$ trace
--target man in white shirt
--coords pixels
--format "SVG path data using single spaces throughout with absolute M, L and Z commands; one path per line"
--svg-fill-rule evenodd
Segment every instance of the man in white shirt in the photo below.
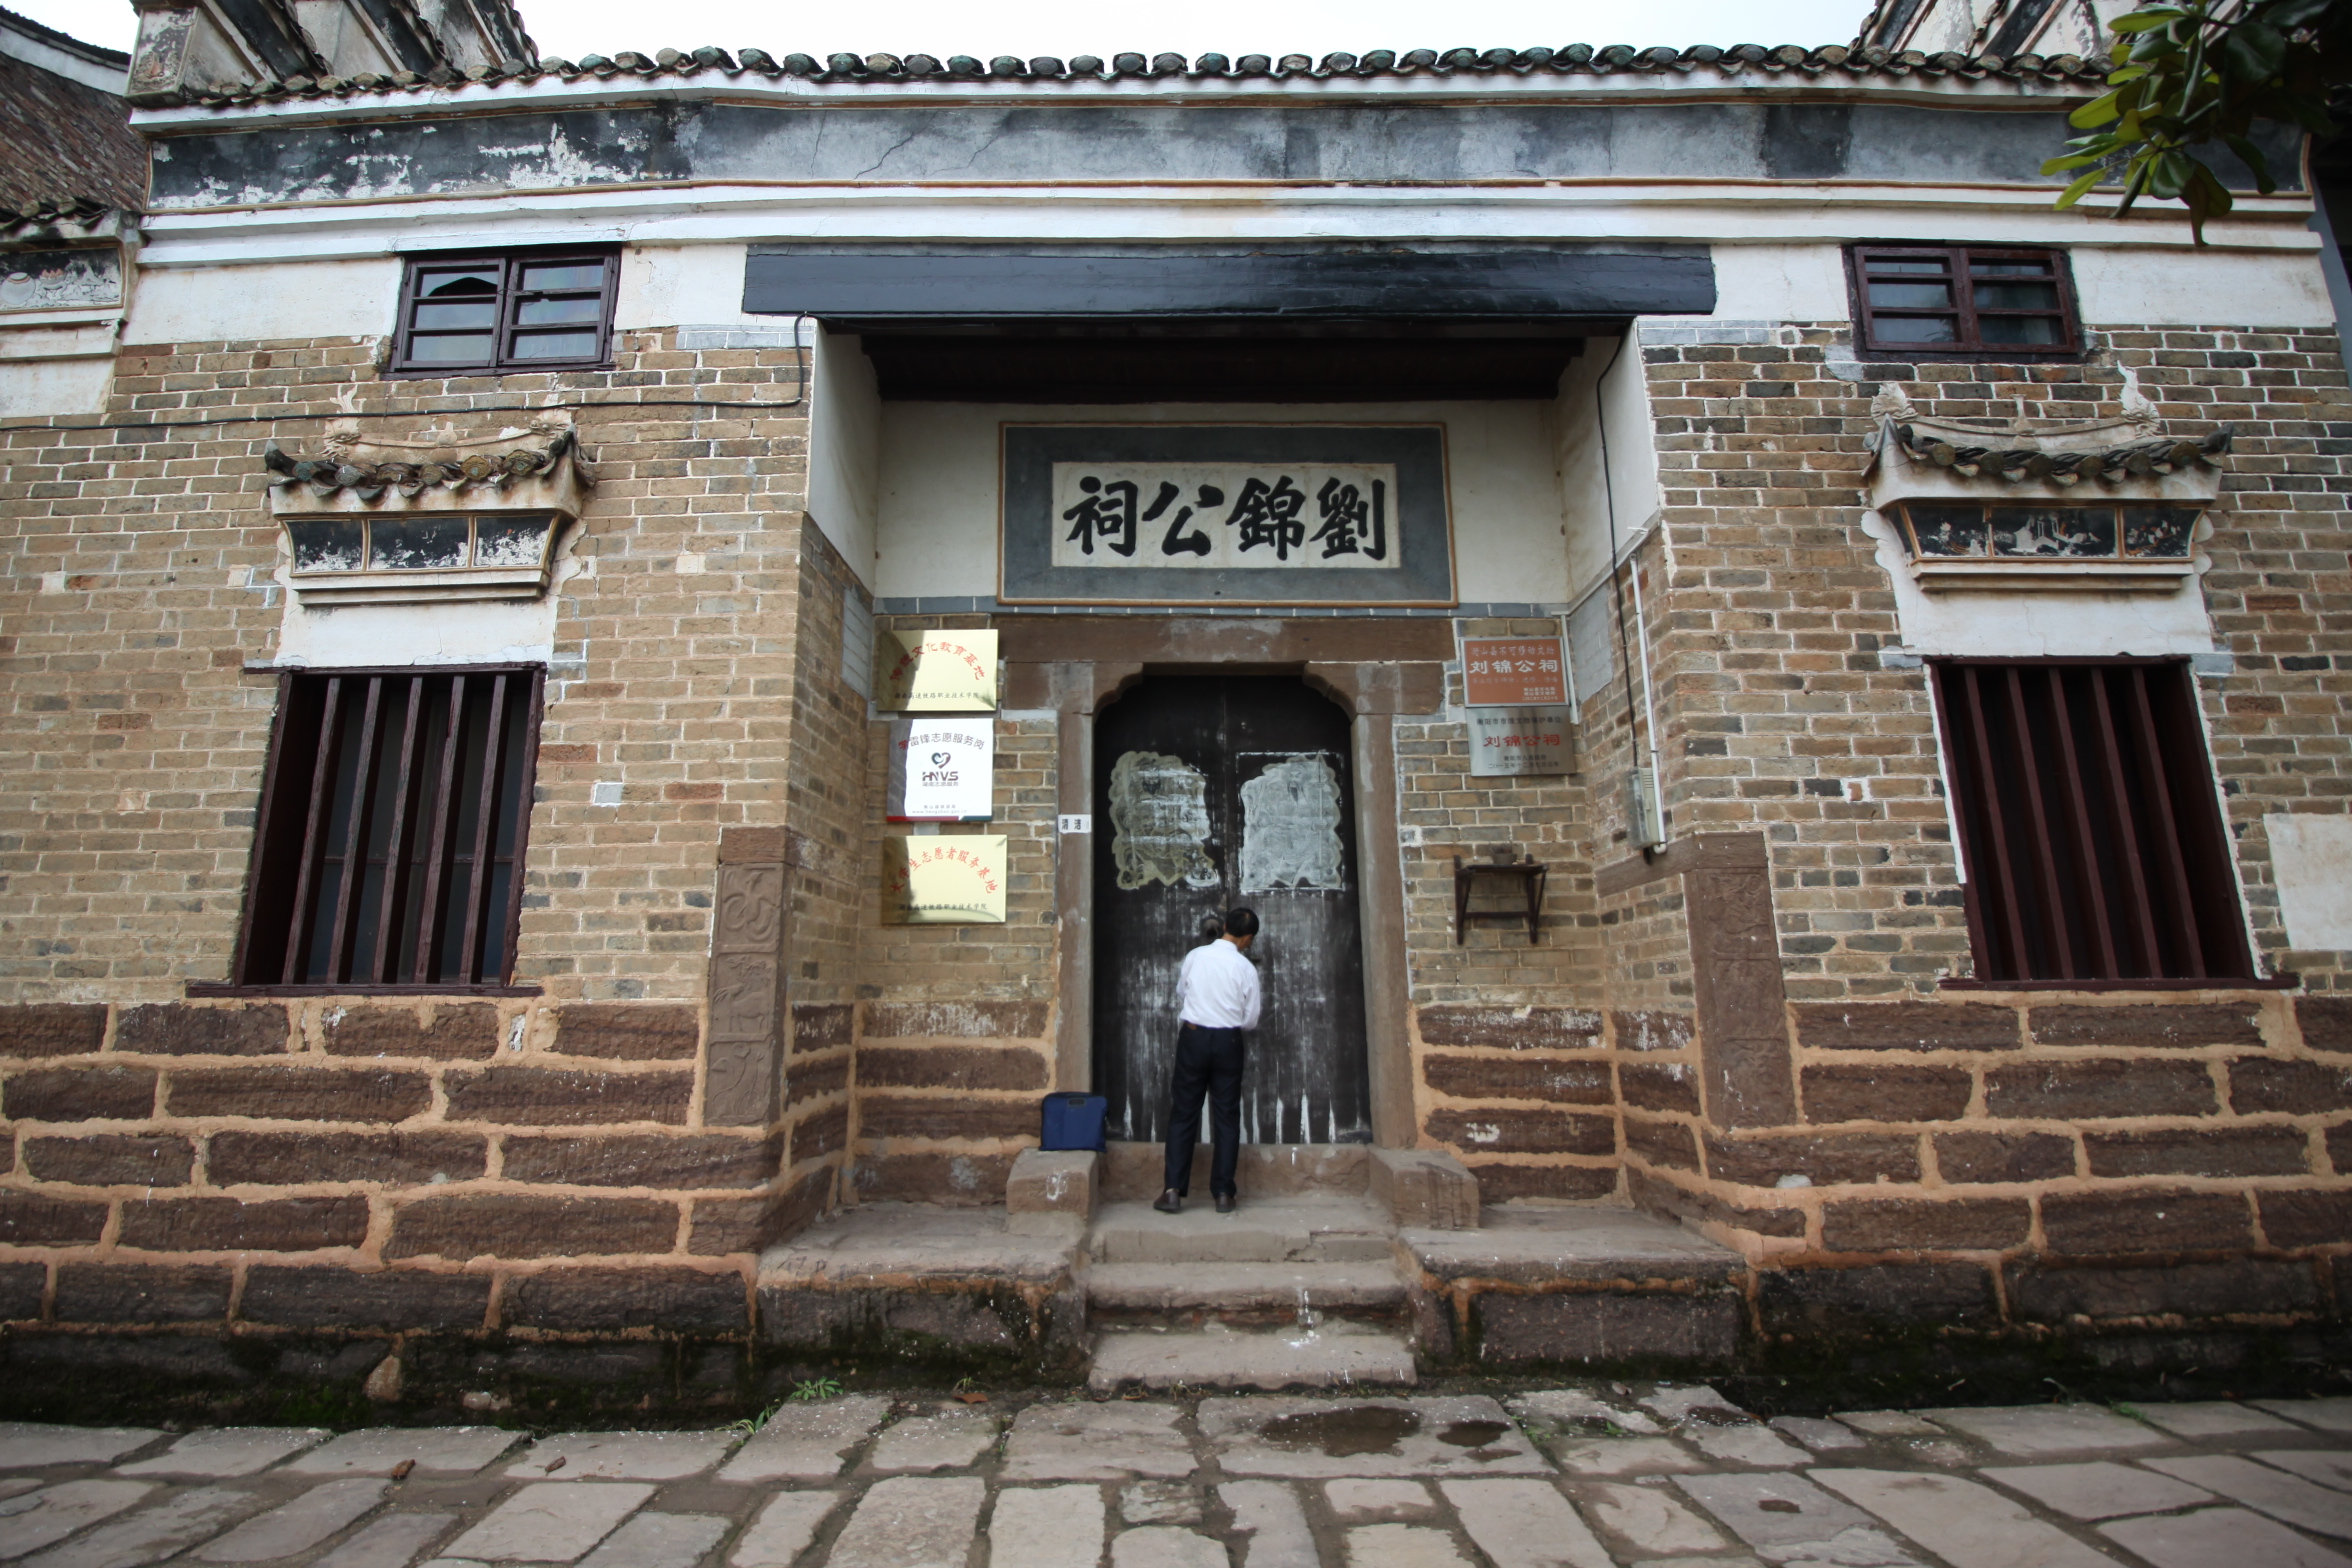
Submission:
M 1171 1214 L 1180 1212 L 1188 1187 L 1205 1091 L 1209 1101 L 1212 1141 L 1211 1192 L 1218 1214 L 1232 1214 L 1237 1208 L 1236 1182 L 1245 1032 L 1255 1028 L 1260 1018 L 1260 987 L 1256 967 L 1244 956 L 1260 927 L 1255 913 L 1238 907 L 1224 917 L 1223 936 L 1191 951 L 1182 962 L 1177 984 L 1180 1026 L 1174 1063 L 1166 1149 L 1164 1190 L 1153 1208 Z

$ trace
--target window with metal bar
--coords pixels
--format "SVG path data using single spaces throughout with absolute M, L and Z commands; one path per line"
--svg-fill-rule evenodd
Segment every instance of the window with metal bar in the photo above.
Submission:
M 453 669 L 347 670 L 282 674 L 235 968 L 237 985 L 341 991 L 499 988 L 511 980 L 544 673 L 535 667 L 466 667 Z
M 1934 660 L 1934 679 L 1953 815 L 1967 872 L 1967 905 L 1977 981 L 1985 983 L 2108 983 L 2205 981 L 2224 984 L 2256 979 L 2230 860 L 2230 841 L 2219 809 L 2186 660 L 2127 659 Z

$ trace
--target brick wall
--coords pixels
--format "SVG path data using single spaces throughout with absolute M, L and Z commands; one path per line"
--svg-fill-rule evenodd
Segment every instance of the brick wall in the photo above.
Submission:
M 2352 683 L 2332 655 L 2345 633 L 2323 630 L 2322 604 L 2352 588 L 2342 498 L 2352 487 L 2339 454 L 2350 409 L 2334 333 L 2101 327 L 2086 363 L 2030 366 L 1833 364 L 1851 330 L 1841 323 L 1779 328 L 1772 343 L 1661 345 L 1643 348 L 1657 420 L 1672 603 L 1656 641 L 1668 804 L 1680 831 L 1759 827 L 1771 838 L 1782 956 L 1792 995 L 1807 999 L 1930 994 L 1938 972 L 1967 973 L 1967 937 L 1924 671 L 1881 669 L 1878 651 L 1900 641 L 1893 597 L 1857 523 L 1874 396 L 1899 391 L 1926 418 L 2081 420 L 2122 417 L 2130 388 L 2176 429 L 2234 423 L 2238 432 L 2203 583 L 2218 638 L 2238 661 L 2233 677 L 2198 682 L 2260 952 L 2320 990 L 2347 984 L 2340 954 L 2288 954 L 2269 882 L 2262 813 L 2337 805 L 2351 787 L 2344 708 Z
M 942 834 L 1002 834 L 1007 840 L 1006 923 L 999 925 L 885 926 L 881 916 L 882 837 L 908 828 L 885 823 L 888 721 L 867 725 L 859 876 L 862 893 L 854 1187 L 860 1199 L 1000 1204 L 1013 1157 L 1037 1142 L 1038 1097 L 1054 1085 L 1054 1012 L 1061 934 L 1055 895 L 1059 723 L 1052 717 L 1000 715 L 995 720 L 995 818 L 985 824 L 941 824 Z M 978 617 L 884 617 L 884 626 L 908 630 L 988 624 Z
M 847 820 L 827 827 L 823 800 L 863 719 L 838 690 L 841 563 L 803 518 L 805 420 L 791 351 L 678 352 L 668 332 L 623 334 L 613 372 L 436 381 L 379 379 L 380 342 L 186 344 L 125 351 L 106 422 L 66 419 L 1 429 L 0 519 L 11 533 L 0 754 L 0 1274 L 6 1319 L 51 1326 L 119 1322 L 393 1334 L 427 1329 L 560 1336 L 638 1329 L 743 1341 L 756 1251 L 829 1200 L 842 1147 L 848 1031 L 828 1021 L 851 991 Z M 515 979 L 538 996 L 181 1002 L 183 983 L 228 978 L 275 683 L 242 667 L 276 656 L 279 531 L 264 509 L 262 449 L 316 450 L 327 419 L 371 409 L 367 435 L 409 436 L 429 424 L 479 436 L 520 421 L 511 405 L 571 407 L 596 484 L 574 552 L 588 567 L 560 585 Z M 711 1120 L 702 1036 L 718 845 L 723 831 L 780 828 L 789 815 L 805 824 L 795 854 L 799 1066 L 778 1116 Z M 622 783 L 619 807 L 590 803 L 597 781 Z M 825 659 L 797 656 L 804 613 Z
M 1870 1319 L 1996 1324 L 2333 1311 L 2333 1274 L 2352 1239 L 2352 1145 L 2342 1135 L 2352 1082 L 2342 1051 L 2342 954 L 2289 953 L 2270 887 L 2263 812 L 2342 808 L 2347 685 L 2322 608 L 2348 587 L 2341 457 L 2348 401 L 2333 333 L 2103 329 L 2081 366 L 1854 365 L 1843 324 L 1780 328 L 1770 341 L 1645 347 L 1662 451 L 1668 590 L 1656 634 L 1666 793 L 1678 833 L 1762 832 L 1789 1024 L 1749 1064 L 1781 1079 L 1792 1114 L 1743 1126 L 1691 1091 L 1709 1042 L 1649 1053 L 1635 1019 L 1613 1014 L 1631 1196 L 1687 1218 L 1767 1264 L 1757 1304 L 1766 1330 L 1805 1333 Z M 2203 587 L 2234 675 L 2198 682 L 2258 951 L 2322 996 L 2245 991 L 2082 994 L 1938 991 L 1938 974 L 1968 974 L 1968 942 L 1924 671 L 1883 669 L 1878 650 L 1900 641 L 1893 599 L 1857 525 L 1873 397 L 1897 391 L 1928 418 L 2081 420 L 2118 417 L 2130 387 L 2177 429 L 2233 422 L 2239 431 Z M 1702 951 L 1721 912 L 1698 907 L 1695 878 L 1664 877 L 1622 894 L 1609 975 L 1631 978 L 1645 922 L 1670 950 Z

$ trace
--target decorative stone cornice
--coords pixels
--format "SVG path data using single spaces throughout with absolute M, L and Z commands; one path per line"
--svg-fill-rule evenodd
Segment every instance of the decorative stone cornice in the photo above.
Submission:
M 321 456 L 301 459 L 271 443 L 263 455 L 264 466 L 282 477 L 271 484 L 272 511 L 279 513 L 397 509 L 480 511 L 552 511 L 570 519 L 578 516 L 595 479 L 577 460 L 577 439 L 569 427 L 549 426 L 519 435 L 512 433 L 470 441 L 417 442 L 365 441 L 349 430 L 329 433 Z
M 2150 419 L 2131 419 L 2001 430 L 1886 412 L 1873 439 L 1874 454 L 1865 476 L 1865 503 L 1879 510 L 1908 501 L 1969 500 L 1990 503 L 2082 504 L 2091 498 L 2209 506 L 2218 493 L 2221 465 L 2234 440 L 2234 428 L 2223 424 L 2198 439 L 2162 433 Z
M 1915 420 L 1898 424 L 1889 421 L 1885 434 L 1913 462 L 1944 469 L 1961 478 L 1991 478 L 2012 486 L 2040 480 L 2067 487 L 2088 479 L 2111 485 L 2214 466 L 2231 449 L 2235 427 L 2223 424 L 2200 440 L 2157 438 L 2085 450 L 2058 439 L 2038 441 L 2011 436 L 1999 445 L 1970 440 L 1988 432 Z
M 472 439 L 435 436 L 413 441 L 363 438 L 351 424 L 331 429 L 317 457 L 296 457 L 272 443 L 262 460 L 275 477 L 269 488 L 270 510 L 286 531 L 290 565 L 285 581 L 306 604 L 415 603 L 534 598 L 547 591 L 564 531 L 581 514 L 594 478 L 579 462 L 576 437 L 567 422 L 551 417 L 527 429 Z
M 1883 407 L 1863 496 L 1903 543 L 1911 578 L 1929 590 L 1973 589 L 2170 592 L 2195 575 L 2193 542 L 2211 529 L 2203 514 L 2216 501 L 2234 430 L 2224 424 L 2197 438 L 2163 432 L 2150 415 L 2111 421 L 1992 429 L 1918 417 L 1906 407 Z

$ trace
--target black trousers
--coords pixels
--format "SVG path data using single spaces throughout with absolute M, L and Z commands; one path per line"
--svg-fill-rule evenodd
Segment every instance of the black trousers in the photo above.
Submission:
M 1183 1194 L 1188 1192 L 1192 1161 L 1197 1142 L 1204 1091 L 1209 1101 L 1213 1150 L 1210 1186 L 1212 1196 L 1235 1193 L 1240 1127 L 1240 1108 L 1244 1058 L 1244 1031 L 1181 1024 L 1174 1063 L 1165 1162 L 1165 1186 Z

